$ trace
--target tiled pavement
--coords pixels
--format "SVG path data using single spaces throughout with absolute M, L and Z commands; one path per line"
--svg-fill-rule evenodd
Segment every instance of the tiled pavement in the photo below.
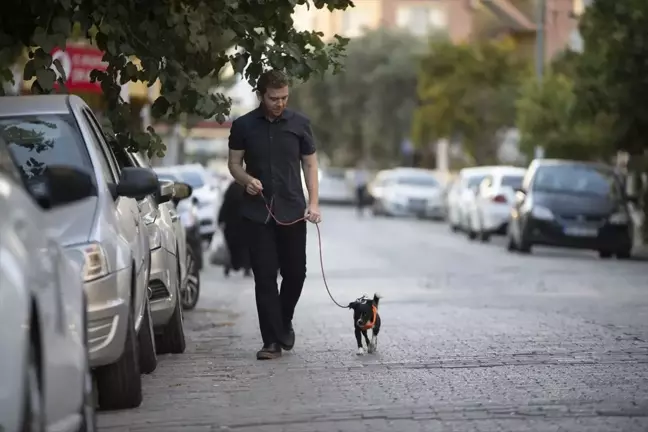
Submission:
M 350 211 L 330 209 L 322 226 L 326 271 L 332 291 L 344 304 L 365 292 L 383 294 L 380 310 L 383 322 L 378 354 L 356 357 L 350 311 L 338 309 L 328 299 L 319 275 L 314 229 L 310 234 L 309 277 L 295 321 L 298 340 L 295 349 L 277 361 L 259 362 L 253 358 L 259 344 L 252 283 L 238 274 L 226 281 L 216 268 L 206 269 L 199 309 L 185 316 L 189 346 L 186 354 L 162 357 L 157 370 L 145 379 L 145 403 L 136 410 L 101 414 L 100 431 L 235 431 L 239 432 L 422 431 L 648 431 L 648 287 L 645 276 L 648 262 L 603 261 L 588 252 L 537 250 L 531 257 L 506 254 L 500 239 L 490 244 L 471 244 L 463 237 L 450 234 L 444 226 L 426 222 L 374 219 L 357 220 Z

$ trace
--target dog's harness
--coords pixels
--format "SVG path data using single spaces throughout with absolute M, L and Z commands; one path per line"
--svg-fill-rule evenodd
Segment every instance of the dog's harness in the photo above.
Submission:
M 375 305 L 372 305 L 372 320 L 360 328 L 365 331 L 373 328 L 375 324 L 377 317 L 377 309 Z

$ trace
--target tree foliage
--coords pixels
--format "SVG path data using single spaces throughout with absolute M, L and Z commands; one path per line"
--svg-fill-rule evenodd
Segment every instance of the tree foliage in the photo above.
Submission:
M 297 86 L 291 96 L 291 104 L 311 117 L 321 149 L 338 165 L 349 165 L 361 158 L 371 156 L 378 165 L 389 165 L 399 159 L 401 142 L 408 137 L 412 112 L 416 104 L 416 56 L 425 45 L 409 34 L 385 30 L 375 30 L 350 41 L 346 51 L 347 55 L 344 65 L 345 74 L 327 75 L 320 79 L 314 79 Z
M 291 15 L 296 5 L 305 4 L 307 0 L 161 0 L 3 0 L 3 13 L 0 17 L 0 81 L 13 81 L 9 68 L 18 54 L 27 48 L 30 58 L 24 69 L 24 80 L 35 78 L 32 93 L 49 93 L 53 91 L 58 74 L 65 75 L 60 62 L 53 62 L 50 54 L 55 47 L 64 47 L 74 28 L 105 53 L 104 59 L 109 65 L 106 72 L 93 71 L 92 78 L 100 82 L 108 104 L 108 115 L 120 144 L 133 150 L 148 150 L 149 154 L 163 154 L 164 147 L 154 133 L 129 129 L 129 105 L 119 99 L 120 84 L 139 81 L 153 84 L 158 78 L 161 83 L 161 95 L 151 107 L 155 118 L 175 118 L 185 113 L 223 121 L 229 112 L 231 101 L 223 95 L 210 92 L 216 75 L 229 64 L 253 83 L 265 67 L 279 68 L 300 79 L 306 79 L 314 73 L 339 68 L 346 40 L 339 37 L 330 45 L 323 42 L 321 33 L 295 31 Z M 350 0 L 313 0 L 311 6 L 333 10 L 354 6 Z M 225 49 L 231 46 L 238 47 L 237 52 L 231 54 Z M 230 39 L 229 45 L 223 46 L 223 38 Z
M 517 104 L 516 124 L 520 132 L 520 150 L 529 157 L 533 157 L 535 146 L 543 146 L 545 153 L 545 157 L 587 160 L 605 159 L 610 153 L 606 132 L 610 125 L 610 118 L 601 113 L 595 118 L 584 120 L 578 117 L 575 112 L 577 100 L 574 91 L 574 80 L 565 73 L 552 71 L 540 83 L 536 77 L 531 77 L 523 84 Z
M 420 105 L 415 113 L 412 128 L 412 134 L 416 144 L 422 146 L 440 138 L 461 138 L 466 151 L 472 156 L 476 163 L 487 163 L 495 160 L 497 153 L 497 135 L 503 128 L 513 125 L 515 118 L 515 102 L 520 80 L 528 69 L 528 64 L 516 51 L 514 42 L 508 39 L 482 41 L 471 44 L 454 44 L 444 41 L 433 42 L 428 55 L 421 60 L 418 77 L 418 96 Z
M 584 51 L 578 63 L 575 86 L 579 115 L 590 119 L 603 115 L 611 118 L 609 133 L 610 139 L 617 149 L 628 151 L 635 154 L 641 154 L 647 148 L 648 124 L 648 45 L 646 34 L 648 27 L 648 3 L 644 0 L 596 0 L 587 10 L 582 19 L 580 27 L 584 42 Z

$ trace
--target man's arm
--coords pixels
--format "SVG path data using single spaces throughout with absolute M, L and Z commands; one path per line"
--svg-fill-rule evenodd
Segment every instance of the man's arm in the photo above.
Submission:
M 318 163 L 316 153 L 302 156 L 302 167 L 309 196 L 309 205 L 319 205 L 318 192 L 319 188 Z
M 316 153 L 316 149 L 314 141 L 312 129 L 309 121 L 306 121 L 304 132 L 300 146 L 300 150 L 302 157 L 302 167 L 309 196 L 309 205 L 319 206 L 319 186 L 318 163 Z
M 228 146 L 229 146 L 228 163 L 228 167 L 229 171 L 237 183 L 246 186 L 250 181 L 253 178 L 247 174 L 243 165 L 243 160 L 245 152 L 245 142 L 238 122 L 234 121 L 231 127 Z

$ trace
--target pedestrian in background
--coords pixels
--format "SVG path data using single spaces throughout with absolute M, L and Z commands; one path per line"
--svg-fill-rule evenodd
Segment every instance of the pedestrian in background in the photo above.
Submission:
M 354 172 L 354 183 L 355 187 L 356 199 L 357 211 L 359 216 L 364 216 L 364 208 L 367 203 L 367 189 L 369 178 L 369 174 L 364 161 L 360 160 L 358 163 Z
M 218 215 L 218 223 L 223 233 L 226 245 L 229 252 L 230 261 L 224 267 L 224 273 L 227 278 L 232 270 L 237 271 L 243 268 L 244 276 L 251 276 L 251 268 L 249 256 L 249 248 L 245 232 L 245 225 L 241 213 L 241 206 L 245 190 L 243 186 L 234 181 L 231 182 L 226 191 Z
M 306 275 L 306 222 L 319 223 L 321 219 L 318 201 L 318 165 L 312 131 L 309 119 L 301 114 L 286 108 L 289 95 L 289 80 L 282 71 L 272 70 L 262 74 L 257 83 L 256 90 L 260 103 L 258 108 L 234 120 L 230 130 L 228 167 L 235 180 L 246 188 L 241 207 L 241 212 L 245 220 L 250 243 L 252 270 L 254 274 L 256 301 L 263 346 L 257 354 L 258 360 L 273 359 L 281 356 L 282 350 L 291 350 L 296 342 L 292 322 L 295 308 L 301 294 Z M 310 200 L 307 206 L 299 169 L 303 169 Z M 278 272 L 282 277 L 280 292 L 277 282 Z M 268 208 L 272 211 L 279 223 L 269 213 Z

